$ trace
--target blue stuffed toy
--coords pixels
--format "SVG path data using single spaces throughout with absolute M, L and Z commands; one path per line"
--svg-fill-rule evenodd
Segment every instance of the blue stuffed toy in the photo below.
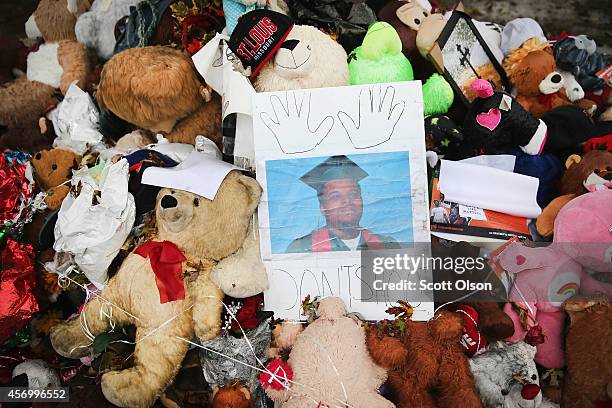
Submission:
M 253 10 L 265 8 L 268 0 L 223 0 L 223 10 L 225 15 L 227 31 L 228 35 L 231 35 L 238 22 L 239 17 L 244 14 Z

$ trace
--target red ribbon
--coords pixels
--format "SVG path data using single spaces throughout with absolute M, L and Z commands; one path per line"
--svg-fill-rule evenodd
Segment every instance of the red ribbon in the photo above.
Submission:
M 158 242 L 152 241 L 144 244 L 137 248 L 134 252 L 142 257 L 149 258 L 151 266 L 156 278 L 156 282 L 160 296 L 160 302 L 161 304 L 177 300 L 181 300 L 185 298 L 185 294 L 184 283 L 180 276 L 182 271 L 182 264 L 186 259 L 182 252 L 174 243 L 167 241 Z

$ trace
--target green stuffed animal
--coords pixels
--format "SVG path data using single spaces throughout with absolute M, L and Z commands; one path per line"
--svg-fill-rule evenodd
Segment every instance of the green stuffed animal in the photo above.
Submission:
M 349 84 L 356 85 L 408 81 L 414 80 L 412 67 L 409 60 L 403 55 L 401 39 L 393 26 L 385 22 L 376 22 L 370 26 L 361 46 L 357 47 L 349 56 Z M 446 113 L 452 104 L 454 99 L 453 89 L 443 77 L 435 73 L 423 84 L 424 116 Z
M 402 53 L 402 44 L 399 36 L 393 26 L 385 22 L 376 22 L 370 26 L 361 46 L 357 47 L 349 56 L 349 81 L 350 85 L 405 81 L 414 80 L 412 67 L 409 61 Z

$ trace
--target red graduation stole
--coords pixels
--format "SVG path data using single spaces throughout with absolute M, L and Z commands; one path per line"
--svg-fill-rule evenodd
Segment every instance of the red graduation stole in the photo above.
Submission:
M 185 290 L 183 281 L 180 276 L 182 271 L 182 262 L 187 259 L 180 250 L 174 243 L 167 241 L 159 242 L 155 241 L 144 243 L 133 252 L 145 258 L 149 258 L 150 263 L 156 279 L 156 283 L 159 291 L 161 304 L 177 300 L 181 300 L 185 298 Z
M 325 227 L 317 230 L 312 233 L 312 252 L 328 252 L 332 251 L 331 240 L 329 234 L 329 230 Z M 384 245 L 382 241 L 374 234 L 365 229 L 361 233 L 364 240 L 368 244 L 368 249 L 379 250 L 384 249 Z

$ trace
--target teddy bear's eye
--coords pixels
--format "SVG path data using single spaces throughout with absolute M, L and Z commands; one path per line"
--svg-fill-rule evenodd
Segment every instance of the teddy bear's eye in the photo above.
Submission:
M 41 154 L 40 152 L 36 154 L 35 157 L 36 160 L 40 160 L 41 158 Z
M 505 389 L 502 389 L 501 392 L 502 396 L 503 394 L 504 396 L 509 394 L 509 390 Z
M 200 203 L 199 199 L 197 198 L 196 197 L 193 201 L 194 206 L 198 207 Z
M 531 379 L 535 381 L 536 379 L 537 381 L 537 375 L 535 374 L 534 373 L 531 377 Z
M 419 25 L 420 24 L 420 20 L 417 18 L 414 19 L 415 24 Z
M 426 18 L 428 16 L 427 12 L 423 11 L 423 14 Z

